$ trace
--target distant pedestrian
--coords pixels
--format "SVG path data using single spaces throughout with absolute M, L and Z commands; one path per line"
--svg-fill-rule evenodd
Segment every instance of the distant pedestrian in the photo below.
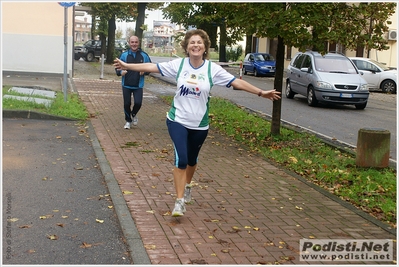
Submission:
M 183 216 L 186 210 L 185 203 L 191 203 L 191 181 L 197 166 L 198 156 L 202 145 L 207 137 L 209 125 L 208 112 L 210 96 L 210 91 L 213 85 L 218 85 L 237 88 L 262 97 L 267 98 L 273 101 L 280 99 L 280 92 L 273 90 L 265 91 L 258 88 L 241 79 L 237 79 L 220 66 L 208 60 L 210 45 L 210 41 L 209 37 L 205 31 L 198 29 L 187 32 L 181 45 L 187 56 L 182 59 L 176 59 L 168 62 L 143 64 L 127 64 L 120 60 L 116 59 L 114 66 L 118 69 L 127 69 L 136 71 L 153 72 L 160 73 L 164 76 L 176 78 L 177 84 L 177 88 L 171 108 L 167 114 L 166 124 L 175 149 L 175 167 L 173 171 L 175 188 L 177 196 L 172 214 L 172 216 Z
M 138 122 L 138 117 L 137 115 L 142 105 L 143 98 L 144 76 L 144 72 L 135 71 L 131 70 L 116 70 L 116 74 L 119 76 L 122 76 L 122 87 L 124 107 L 125 120 L 126 122 L 124 128 L 126 129 L 130 129 L 132 123 L 137 126 Z M 151 62 L 149 55 L 140 49 L 139 44 L 140 46 L 139 38 L 136 36 L 131 36 L 129 39 L 129 43 L 130 49 L 122 53 L 120 57 L 121 61 L 129 63 L 146 63 Z M 131 96 L 133 94 L 134 101 L 133 108 L 131 102 Z

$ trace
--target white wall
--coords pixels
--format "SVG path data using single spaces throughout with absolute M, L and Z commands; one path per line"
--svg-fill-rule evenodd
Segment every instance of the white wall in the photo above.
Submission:
M 3 71 L 31 72 L 39 73 L 64 74 L 64 37 L 62 36 L 35 35 L 3 33 L 2 36 L 2 67 Z M 70 73 L 72 64 L 72 49 L 71 45 L 68 45 L 68 73 Z M 72 38 L 68 37 L 68 44 L 72 44 Z
M 64 74 L 64 27 L 65 23 L 64 8 L 56 2 L 3 2 L 1 4 L 1 16 L 2 32 L 1 41 L 2 53 L 1 58 L 3 71 L 61 74 Z M 67 53 L 67 73 L 72 74 L 73 52 L 73 43 L 72 39 L 73 25 L 73 9 L 71 6 L 68 10 L 67 23 L 68 28 L 67 37 L 67 42 L 68 46 Z

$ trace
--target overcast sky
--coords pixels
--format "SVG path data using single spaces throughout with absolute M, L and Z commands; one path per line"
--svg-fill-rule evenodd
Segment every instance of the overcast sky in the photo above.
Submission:
M 148 29 L 149 31 L 153 29 L 153 22 L 154 20 L 159 21 L 164 21 L 164 19 L 162 17 L 162 11 L 158 10 L 154 10 L 156 11 L 146 11 L 147 17 L 144 23 L 148 25 Z M 117 30 L 120 29 L 121 29 L 123 34 L 125 34 L 127 28 L 131 27 L 134 31 L 135 29 L 135 22 L 130 23 L 122 22 L 117 22 L 116 25 Z
M 145 20 L 145 24 L 149 25 L 148 26 L 148 30 L 152 30 L 153 28 L 153 21 L 164 21 L 166 20 L 162 18 L 162 11 L 158 10 L 154 10 L 156 11 L 146 11 L 147 18 Z M 123 22 L 118 22 L 117 20 L 116 24 L 116 28 L 121 30 L 123 34 L 125 34 L 127 28 L 131 28 L 135 31 L 135 22 L 129 22 L 131 23 Z M 86 16 L 88 22 L 91 22 L 91 17 L 89 14 L 85 13 L 87 15 L 83 16 L 78 16 L 77 19 L 83 21 Z

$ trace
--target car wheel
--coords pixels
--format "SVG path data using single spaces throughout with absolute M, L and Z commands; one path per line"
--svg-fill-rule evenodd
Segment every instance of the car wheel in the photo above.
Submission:
M 307 101 L 309 106 L 317 106 L 318 102 L 315 95 L 314 90 L 314 89 L 311 85 L 308 89 L 307 94 Z
M 74 58 L 75 60 L 79 60 L 80 58 L 80 56 L 75 55 Z
M 257 77 L 259 76 L 259 74 L 256 68 L 254 70 L 254 76 Z
M 86 57 L 86 61 L 89 61 L 90 62 L 94 60 L 94 54 L 90 52 L 88 53 L 87 53 Z
M 367 105 L 367 100 L 365 103 L 361 104 L 357 104 L 355 105 L 356 109 L 361 110 L 365 109 L 365 108 Z
M 291 89 L 290 81 L 287 81 L 286 84 L 286 88 L 285 93 L 287 98 L 291 99 L 294 98 L 295 94 Z
M 243 67 L 243 71 L 244 75 L 247 75 L 247 71 L 245 67 Z
M 385 81 L 381 84 L 381 88 L 383 92 L 388 93 L 390 93 L 395 94 L 396 92 L 396 83 L 394 81 L 390 80 L 387 80 Z

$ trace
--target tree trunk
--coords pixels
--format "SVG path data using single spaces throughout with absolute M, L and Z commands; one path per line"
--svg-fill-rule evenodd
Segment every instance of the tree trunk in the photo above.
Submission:
M 277 50 L 276 59 L 276 70 L 274 82 L 274 87 L 277 91 L 282 92 L 283 85 L 284 63 L 285 50 L 284 49 L 284 40 L 282 37 L 278 36 Z M 271 134 L 274 135 L 280 135 L 281 115 L 282 97 L 280 100 L 274 101 L 273 102 L 272 122 L 271 129 Z
M 216 48 L 217 46 L 217 27 L 215 24 L 209 23 L 199 24 L 198 28 L 204 30 L 208 35 L 210 39 L 211 43 L 211 48 Z
M 252 49 L 252 35 L 254 34 L 250 33 L 247 33 L 246 36 L 246 42 L 245 51 L 245 55 L 248 55 L 246 54 L 253 52 L 251 51 Z
M 104 33 L 100 33 L 99 35 L 101 42 L 101 54 L 107 55 L 106 54 L 106 50 L 107 52 L 106 45 L 107 39 L 105 34 Z
M 226 45 L 227 33 L 225 21 L 222 21 L 221 25 L 220 23 L 220 39 L 219 56 L 219 62 L 227 62 L 226 51 Z
M 115 14 L 108 22 L 108 34 L 107 49 L 107 53 L 106 62 L 110 64 L 112 64 L 115 56 L 114 54 L 115 48 L 115 39 L 116 23 Z
M 92 18 L 90 33 L 90 39 L 94 40 L 96 35 L 95 32 L 96 34 L 96 13 L 94 12 L 93 11 Z
M 364 128 L 359 130 L 358 135 L 357 148 L 356 161 L 356 165 L 360 167 L 368 167 L 383 168 L 388 167 L 389 163 L 390 141 L 390 133 L 388 130 L 371 128 Z
M 142 26 L 144 25 L 145 17 L 145 13 L 146 7 L 148 3 L 144 3 L 141 2 L 137 3 L 137 5 L 138 15 L 136 21 L 135 34 L 139 39 L 141 43 L 142 41 L 143 34 L 143 30 Z

